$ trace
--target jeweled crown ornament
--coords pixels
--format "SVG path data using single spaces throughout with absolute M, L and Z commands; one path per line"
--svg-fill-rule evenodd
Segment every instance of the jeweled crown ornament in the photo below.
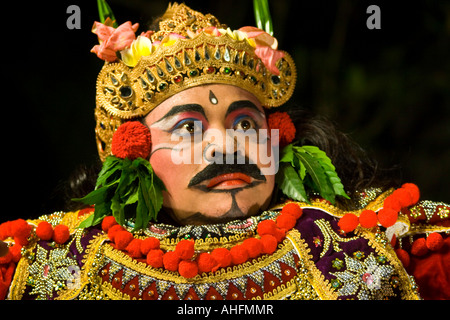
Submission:
M 246 27 L 233 31 L 222 24 L 211 14 L 203 14 L 193 10 L 183 4 L 171 3 L 160 21 L 158 31 L 149 30 L 135 38 L 138 25 L 128 22 L 114 28 L 105 21 L 105 24 L 95 23 L 93 30 L 99 37 L 101 44 L 93 48 L 94 52 L 106 62 L 98 76 L 96 98 L 96 137 L 100 157 L 103 161 L 111 152 L 111 139 L 114 132 L 120 124 L 126 121 L 143 117 L 159 104 L 169 97 L 186 89 L 205 84 L 228 84 L 238 86 L 252 93 L 267 108 L 281 106 L 293 95 L 296 79 L 296 69 L 292 58 L 285 52 L 277 49 L 278 44 L 276 39 L 262 30 L 255 27 Z

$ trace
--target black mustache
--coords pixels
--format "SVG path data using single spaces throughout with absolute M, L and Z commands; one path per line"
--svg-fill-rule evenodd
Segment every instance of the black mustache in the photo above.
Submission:
M 212 163 L 203 170 L 194 176 L 189 182 L 188 187 L 191 187 L 201 183 L 202 182 L 216 177 L 223 174 L 234 173 L 243 173 L 257 180 L 267 181 L 264 175 L 262 175 L 260 170 L 256 164 L 249 163 L 241 164 L 222 164 Z

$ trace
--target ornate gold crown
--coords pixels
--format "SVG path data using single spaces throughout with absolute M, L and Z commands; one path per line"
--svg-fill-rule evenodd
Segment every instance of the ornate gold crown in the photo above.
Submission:
M 285 103 L 291 96 L 294 90 L 296 79 L 296 70 L 293 60 L 287 53 L 258 44 L 258 38 L 252 38 L 252 34 L 241 31 L 233 32 L 220 24 L 216 18 L 210 14 L 204 15 L 189 8 L 183 4 L 174 4 L 169 7 L 159 23 L 160 30 L 156 32 L 147 32 L 145 41 L 152 44 L 146 47 L 147 55 L 139 55 L 139 49 L 133 46 L 137 39 L 127 49 L 129 54 L 135 54 L 138 60 L 134 66 L 127 65 L 124 59 L 105 63 L 98 77 L 96 97 L 96 137 L 100 157 L 103 162 L 109 154 L 112 136 L 119 125 L 128 120 L 143 117 L 159 104 L 169 97 L 188 88 L 206 84 L 231 84 L 242 88 L 254 94 L 264 107 L 276 107 Z M 262 54 L 271 55 L 263 58 Z

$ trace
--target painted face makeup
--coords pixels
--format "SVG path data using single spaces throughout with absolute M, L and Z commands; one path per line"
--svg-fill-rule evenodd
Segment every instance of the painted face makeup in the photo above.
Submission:
M 268 129 L 262 106 L 254 96 L 241 88 L 228 85 L 215 84 L 190 88 L 173 96 L 162 103 L 145 117 L 145 124 L 150 127 L 152 138 L 152 152 L 149 160 L 155 172 L 163 181 L 167 189 L 164 193 L 164 210 L 178 224 L 196 224 L 226 222 L 232 219 L 243 218 L 256 214 L 268 206 L 274 186 L 274 174 L 265 174 L 264 169 L 268 166 L 256 150 L 264 150 L 266 155 L 273 158 L 272 146 L 267 136 L 260 140 L 259 129 Z M 174 154 L 182 161 L 175 161 Z

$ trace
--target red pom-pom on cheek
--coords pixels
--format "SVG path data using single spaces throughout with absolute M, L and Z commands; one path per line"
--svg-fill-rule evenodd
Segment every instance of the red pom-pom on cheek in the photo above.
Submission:
M 276 112 L 269 115 L 268 120 L 268 125 L 270 129 L 279 129 L 278 137 L 279 135 L 279 144 L 281 148 L 291 143 L 295 139 L 296 129 L 289 115 L 285 112 Z M 273 139 L 276 137 L 272 136 L 270 137 Z
M 123 159 L 128 158 L 132 160 L 139 158 L 148 159 L 151 149 L 151 137 L 150 130 L 145 125 L 138 121 L 131 121 L 121 124 L 113 136 L 111 144 L 111 151 L 114 156 Z
M 65 243 L 69 238 L 70 237 L 70 233 L 69 228 L 65 225 L 59 225 L 55 226 L 53 234 L 53 239 L 56 243 L 61 244 Z

